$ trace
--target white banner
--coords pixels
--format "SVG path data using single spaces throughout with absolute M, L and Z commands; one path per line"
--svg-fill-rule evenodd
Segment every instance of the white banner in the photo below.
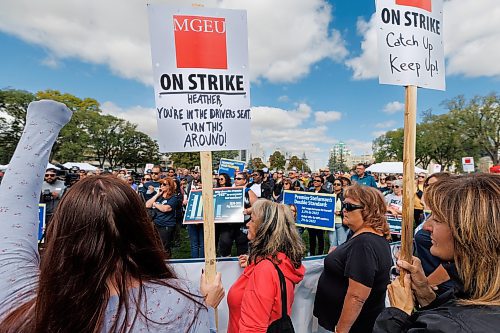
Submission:
M 318 326 L 317 318 L 313 316 L 314 301 L 316 292 L 317 284 L 320 276 L 323 271 L 323 264 L 325 256 L 320 256 L 308 257 L 303 260 L 306 272 L 303 280 L 296 286 L 291 318 L 294 326 L 295 332 L 306 333 L 312 333 L 317 332 Z M 204 259 L 187 259 L 183 260 L 171 260 L 169 262 L 180 278 L 192 281 L 193 284 L 199 286 L 200 276 L 205 264 Z M 231 286 L 239 277 L 243 271 L 239 266 L 237 258 L 217 258 L 217 271 L 221 272 L 223 285 L 226 292 L 226 296 Z M 229 313 L 226 297 L 221 302 L 218 308 L 218 313 L 219 333 L 227 333 Z M 400 243 L 391 243 L 391 250 L 393 258 L 393 262 L 395 262 L 395 256 L 399 253 Z
M 248 72 L 247 11 L 200 8 L 177 8 L 158 4 L 148 5 L 155 95 L 160 151 L 166 152 L 207 151 L 248 149 L 250 142 L 250 97 Z
M 473 172 L 475 171 L 474 162 L 474 158 L 472 157 L 463 157 L 462 160 L 462 168 L 464 172 Z
M 443 0 L 376 0 L 376 15 L 378 38 L 379 82 L 383 84 L 404 85 L 412 85 L 430 89 L 445 90 L 445 68 L 443 42 Z

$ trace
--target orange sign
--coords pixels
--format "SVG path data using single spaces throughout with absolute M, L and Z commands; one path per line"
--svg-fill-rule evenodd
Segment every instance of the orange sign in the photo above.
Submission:
M 432 0 L 396 0 L 396 4 L 399 5 L 406 6 L 410 6 L 420 8 L 427 11 L 432 12 L 432 3 L 431 5 Z

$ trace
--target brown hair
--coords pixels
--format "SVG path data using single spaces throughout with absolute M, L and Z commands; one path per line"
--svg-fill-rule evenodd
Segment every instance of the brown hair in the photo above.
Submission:
M 173 196 L 176 192 L 177 186 L 175 182 L 172 178 L 164 178 L 159 181 L 160 185 L 168 185 L 168 190 L 166 190 L 163 196 L 166 198 L 169 198 Z
M 124 332 L 132 329 L 139 315 L 150 321 L 145 314 L 140 311 L 145 299 L 143 282 L 150 282 L 170 287 L 178 291 L 197 304 L 197 312 L 204 307 L 201 298 L 180 288 L 171 280 L 176 278 L 175 273 L 165 262 L 166 256 L 158 236 L 139 197 L 128 184 L 116 178 L 96 175 L 82 180 L 75 184 L 65 195 L 58 206 L 48 227 L 46 248 L 41 260 L 38 290 L 35 298 L 12 311 L 0 325 L 0 332 L 100 332 L 105 317 L 105 313 L 110 296 L 109 283 L 113 283 L 118 291 L 118 299 L 117 317 L 124 319 L 115 321 L 110 331 Z M 139 282 L 138 294 L 132 302 L 129 298 L 131 281 Z M 135 307 L 137 311 L 129 310 Z
M 380 191 L 374 188 L 368 186 L 364 186 L 357 184 L 348 187 L 344 192 L 344 198 L 351 198 L 359 201 L 364 208 L 361 211 L 362 217 L 365 225 L 370 227 L 382 234 L 389 240 L 391 239 L 390 231 L 385 214 L 387 210 L 387 207 L 384 199 Z
M 445 223 L 450 227 L 454 242 L 454 261 L 469 299 L 461 300 L 463 304 L 484 305 L 500 305 L 500 175 L 488 174 L 471 175 L 447 178 L 430 185 L 427 189 L 425 196 L 426 203 L 432 211 L 436 223 Z

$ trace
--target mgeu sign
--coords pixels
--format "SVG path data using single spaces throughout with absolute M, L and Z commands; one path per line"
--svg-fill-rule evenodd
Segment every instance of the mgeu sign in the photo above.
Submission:
M 148 5 L 149 15 L 154 82 L 159 144 L 161 152 L 233 150 L 248 148 L 250 141 L 250 96 L 248 74 L 247 24 L 245 11 L 200 8 L 175 8 L 164 5 Z
M 430 89 L 445 90 L 445 69 L 443 43 L 442 0 L 376 0 L 376 15 L 378 38 L 379 82 L 384 84 L 405 85 L 413 85 Z

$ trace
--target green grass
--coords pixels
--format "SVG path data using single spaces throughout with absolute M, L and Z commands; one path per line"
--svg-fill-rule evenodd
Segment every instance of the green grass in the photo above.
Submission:
M 182 259 L 191 258 L 190 251 L 190 242 L 187 230 L 187 228 L 183 227 L 180 230 L 180 239 L 179 246 L 172 248 L 172 259 Z M 309 236 L 307 230 L 302 235 L 303 241 L 306 247 L 306 251 L 305 256 L 309 251 Z M 329 248 L 329 242 L 327 232 L 324 233 L 325 243 L 325 253 L 327 253 Z M 231 256 L 236 256 L 236 247 L 233 243 L 233 247 L 231 252 Z

